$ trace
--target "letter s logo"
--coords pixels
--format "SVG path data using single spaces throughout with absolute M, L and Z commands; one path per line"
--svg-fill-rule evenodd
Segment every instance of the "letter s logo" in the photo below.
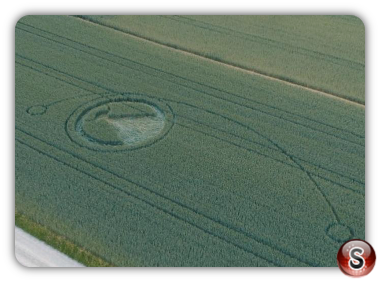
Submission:
M 350 258 L 349 263 L 350 268 L 354 270 L 359 270 L 363 268 L 365 264 L 365 260 L 360 255 L 362 255 L 364 252 L 365 251 L 361 248 L 359 247 L 355 247 L 351 249 L 349 253 Z M 358 252 L 359 255 L 357 255 Z

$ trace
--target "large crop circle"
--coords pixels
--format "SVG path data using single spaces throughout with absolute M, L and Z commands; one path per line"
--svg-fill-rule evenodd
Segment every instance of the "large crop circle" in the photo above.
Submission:
M 117 95 L 93 100 L 81 106 L 75 110 L 68 120 L 66 126 L 66 130 L 69 138 L 79 146 L 98 151 L 115 151 L 136 149 L 151 145 L 165 136 L 171 128 L 173 124 L 173 113 L 170 107 L 166 104 L 158 100 L 147 97 L 143 95 L 129 94 Z

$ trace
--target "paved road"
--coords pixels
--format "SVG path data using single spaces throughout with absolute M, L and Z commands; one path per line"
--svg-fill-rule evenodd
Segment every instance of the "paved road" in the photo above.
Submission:
M 64 254 L 54 249 L 48 245 L 20 229 L 21 228 L 15 227 L 15 255 L 18 261 L 23 265 L 29 267 L 83 267 L 85 266 L 73 260 Z

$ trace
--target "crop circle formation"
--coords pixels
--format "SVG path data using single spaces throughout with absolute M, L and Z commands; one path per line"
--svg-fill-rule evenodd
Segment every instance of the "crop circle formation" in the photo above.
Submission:
M 140 95 L 125 94 L 104 98 L 100 98 L 89 102 L 81 106 L 71 114 L 66 125 L 66 131 L 72 141 L 82 147 L 98 151 L 115 151 L 136 149 L 151 145 L 159 140 L 166 135 L 173 125 L 173 113 L 170 107 L 161 101 Z

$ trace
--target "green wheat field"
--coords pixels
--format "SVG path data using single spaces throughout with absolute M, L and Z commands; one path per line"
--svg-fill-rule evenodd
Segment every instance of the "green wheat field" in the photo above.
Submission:
M 365 239 L 365 30 L 361 20 L 352 16 L 27 16 L 20 19 L 15 27 L 15 195 L 16 225 L 87 266 L 183 266 L 336 267 L 336 253 L 343 242 L 353 238 Z

